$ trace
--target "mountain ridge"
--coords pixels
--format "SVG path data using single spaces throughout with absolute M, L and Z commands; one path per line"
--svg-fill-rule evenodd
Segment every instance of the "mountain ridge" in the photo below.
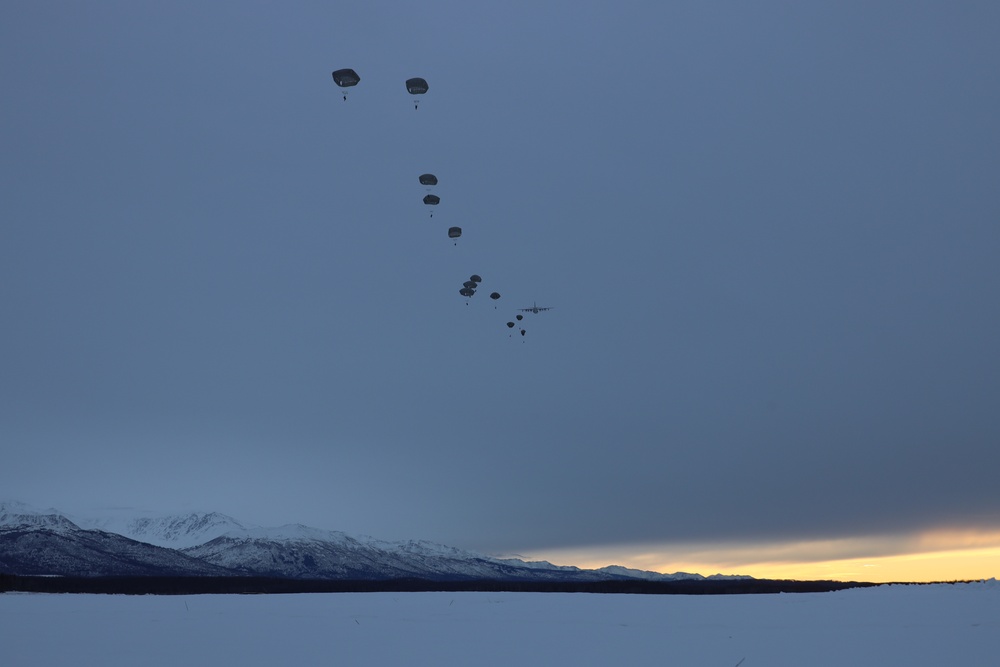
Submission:
M 177 514 L 112 510 L 100 515 L 69 515 L 54 509 L 37 510 L 19 501 L 4 501 L 0 503 L 0 570 L 12 574 L 79 576 L 155 575 L 160 576 L 259 576 L 294 579 L 357 580 L 382 580 L 416 578 L 443 581 L 480 580 L 515 581 L 556 581 L 587 582 L 613 580 L 660 581 L 747 578 L 737 575 L 666 574 L 614 566 L 592 569 L 555 565 L 546 561 L 527 561 L 517 558 L 498 558 L 424 540 L 391 541 L 292 524 L 269 528 L 252 525 L 217 512 L 186 512 Z

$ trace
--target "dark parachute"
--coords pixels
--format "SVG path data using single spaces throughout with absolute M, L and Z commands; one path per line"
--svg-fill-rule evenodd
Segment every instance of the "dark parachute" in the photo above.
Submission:
M 415 109 L 418 108 L 419 99 L 415 96 L 425 94 L 428 90 L 428 85 L 425 79 L 421 78 L 411 78 L 406 81 L 406 88 L 409 93 L 414 96 L 414 105 Z
M 519 322 L 520 321 L 523 319 L 523 315 L 518 314 L 517 316 L 516 314 L 516 318 Z
M 419 176 L 419 180 L 420 184 L 427 186 L 433 186 L 437 185 L 438 181 L 437 177 L 432 174 L 428 173 Z
M 332 76 L 336 84 L 341 87 L 349 87 L 359 84 L 360 78 L 354 69 L 346 68 L 332 72 Z
M 482 278 L 478 275 L 477 274 L 473 274 L 470 278 L 470 280 L 477 283 L 482 282 Z
M 507 322 L 507 327 L 512 329 L 515 325 L 515 323 L 513 322 Z
M 493 300 L 497 300 L 501 298 L 501 296 L 498 292 L 494 292 L 490 294 L 490 298 Z
M 417 77 L 406 80 L 406 87 L 409 93 L 413 95 L 424 94 L 428 91 L 428 85 L 426 80 L 422 78 Z
M 478 284 L 471 280 L 464 283 L 463 282 L 463 287 L 467 289 L 475 289 L 477 285 Z
M 440 197 L 432 194 L 427 194 L 423 199 L 423 203 L 428 206 L 437 206 L 440 202 Z M 430 216 L 433 217 L 433 210 L 432 208 Z
M 463 288 L 459 290 L 459 294 L 465 297 L 470 297 L 475 294 L 475 290 L 467 287 L 463 287 Z
M 352 69 L 342 69 L 332 72 L 332 77 L 335 83 L 340 87 L 344 89 L 343 94 L 344 99 L 346 102 L 348 92 L 346 89 L 354 86 L 358 84 L 360 80 L 359 75 Z
M 448 231 L 448 237 L 452 239 L 456 239 L 462 236 L 462 229 L 459 227 L 450 227 Z

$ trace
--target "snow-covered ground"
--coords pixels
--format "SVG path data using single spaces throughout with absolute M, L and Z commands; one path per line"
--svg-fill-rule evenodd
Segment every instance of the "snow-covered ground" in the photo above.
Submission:
M 227 596 L 136 596 L 0 594 L 0 664 L 22 667 L 68 665 L 134 666 L 187 665 L 238 665 L 245 667 L 284 665 L 482 665 L 660 665 L 730 667 L 755 667 L 847 665 L 972 666 L 1000 664 L 1000 584 L 992 580 L 973 584 L 883 587 L 814 594 L 698 596 L 512 593 L 388 593 Z

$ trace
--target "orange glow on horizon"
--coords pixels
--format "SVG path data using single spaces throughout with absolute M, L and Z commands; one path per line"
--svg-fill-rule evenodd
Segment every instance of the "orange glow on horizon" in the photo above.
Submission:
M 745 574 L 756 578 L 810 580 L 858 581 L 881 583 L 896 582 L 925 582 L 987 579 L 1000 577 L 1000 547 L 985 549 L 973 549 L 851 559 L 798 563 L 780 562 L 770 563 L 766 562 L 750 564 L 738 568 L 738 574 Z M 729 573 L 714 564 L 708 563 L 688 563 L 681 571 L 696 572 Z
M 531 559 L 549 561 L 556 564 L 571 564 L 588 569 L 614 565 L 666 573 L 684 572 L 701 574 L 748 575 L 756 578 L 810 580 L 860 581 L 879 583 L 894 582 L 921 582 L 987 579 L 1000 577 L 1000 532 L 965 530 L 935 530 L 915 535 L 782 543 L 726 544 L 643 545 L 553 550 L 533 553 Z

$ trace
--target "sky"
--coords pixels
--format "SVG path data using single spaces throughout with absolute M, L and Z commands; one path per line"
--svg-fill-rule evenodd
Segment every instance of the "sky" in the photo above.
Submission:
M 991 577 L 1000 572 L 1000 308 L 1000 86 L 1000 6 L 989 2 L 619 2 L 390 2 L 181 2 L 9 2 L 0 7 L 0 447 L 0 496 L 69 511 L 102 507 L 218 511 L 261 526 L 296 522 L 387 539 L 425 539 L 493 554 L 544 557 L 565 564 L 627 564 L 668 571 L 831 573 L 881 571 L 888 581 Z M 441 203 L 430 216 L 418 175 L 436 173 Z M 352 67 L 362 79 L 344 100 L 330 73 Z M 889 564 L 916 558 L 939 564 L 902 578 Z M 430 83 L 416 110 L 403 82 L 417 75 Z M 484 278 L 470 300 L 457 293 L 473 273 Z M 553 310 L 513 316 L 535 303 Z

